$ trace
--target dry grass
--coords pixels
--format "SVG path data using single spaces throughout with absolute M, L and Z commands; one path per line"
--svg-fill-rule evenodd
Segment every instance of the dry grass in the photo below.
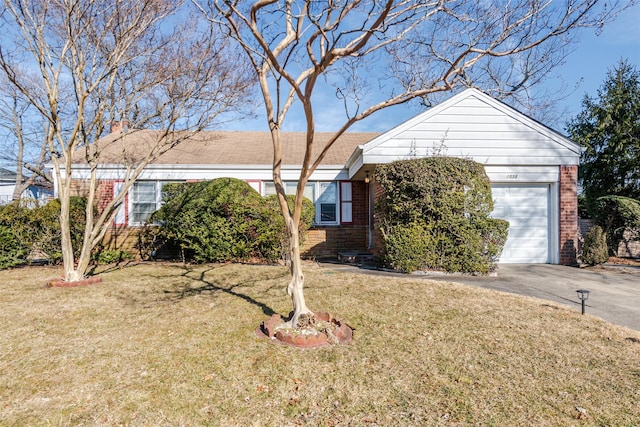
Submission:
M 281 426 L 292 425 L 351 426 L 470 425 L 611 425 L 640 425 L 640 334 L 551 303 L 453 284 L 413 278 L 402 279 L 338 273 L 310 265 L 307 269 L 307 300 L 312 308 L 325 309 L 341 317 L 355 328 L 355 341 L 349 346 L 304 350 L 274 344 L 253 335 L 257 325 L 274 312 L 286 314 L 291 306 L 284 292 L 288 272 L 279 266 L 213 265 L 188 268 L 179 265 L 142 264 L 103 273 L 103 284 L 79 288 L 43 288 L 44 280 L 56 275 L 55 270 L 40 267 L 0 272 L 0 425 L 150 425 Z M 577 406 L 587 411 L 581 420 Z

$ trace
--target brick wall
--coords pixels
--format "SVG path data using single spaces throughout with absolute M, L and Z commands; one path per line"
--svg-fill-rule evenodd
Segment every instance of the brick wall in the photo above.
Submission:
M 140 257 L 140 252 L 138 248 L 138 235 L 141 229 L 140 227 L 111 226 L 107 231 L 103 239 L 102 243 L 105 249 L 110 250 L 122 250 L 130 253 L 134 255 L 138 258 Z
M 86 180 L 80 180 L 74 179 L 71 183 L 71 196 L 84 197 L 88 196 L 89 190 L 89 182 Z
M 99 180 L 97 188 L 97 204 L 100 211 L 101 211 L 105 208 L 107 204 L 113 200 L 114 190 L 114 181 L 108 180 Z
M 560 166 L 559 210 L 559 229 L 560 265 L 573 265 L 577 264 L 578 237 L 579 236 L 578 223 L 577 180 L 578 166 Z
M 352 181 L 352 193 L 353 223 L 349 224 L 343 224 L 339 226 L 316 226 L 311 228 L 307 234 L 307 238 L 301 248 L 303 256 L 308 257 L 318 257 L 337 256 L 338 253 L 344 251 L 365 251 L 368 245 L 368 231 L 369 215 L 368 208 L 369 202 L 368 185 L 361 181 Z
M 617 255 L 621 257 L 640 258 L 640 240 L 636 240 L 640 237 L 639 235 L 631 230 L 626 230 L 623 235 L 623 240 L 619 244 Z
M 365 181 L 353 181 L 352 186 L 353 219 L 353 225 L 368 225 L 368 210 L 369 202 L 368 185 L 363 182 Z M 361 248 L 362 249 L 366 248 L 366 244 Z
M 330 256 L 335 257 L 339 252 L 346 251 L 364 251 L 367 247 L 368 226 L 364 225 L 343 225 L 339 227 L 315 227 L 309 230 L 307 238 L 302 246 L 302 253 L 304 257 L 325 257 Z

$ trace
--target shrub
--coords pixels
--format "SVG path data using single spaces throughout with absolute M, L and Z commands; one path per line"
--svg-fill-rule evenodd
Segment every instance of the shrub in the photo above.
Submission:
M 147 228 L 141 240 L 147 254 L 160 249 L 162 245 L 179 249 L 183 259 L 199 262 L 241 260 L 256 258 L 272 261 L 282 257 L 286 236 L 283 219 L 276 202 L 263 198 L 253 188 L 243 181 L 231 178 L 220 178 L 214 180 L 191 183 L 167 184 L 162 191 L 165 195 L 163 207 L 151 216 L 150 222 L 159 226 Z M 313 218 L 313 210 L 308 214 L 310 201 L 305 201 L 304 219 Z M 306 229 L 312 223 L 309 219 L 302 228 Z
M 595 204 L 595 219 L 597 224 L 601 226 L 606 236 L 609 253 L 616 255 L 620 242 L 624 240 L 624 233 L 628 230 L 637 239 L 640 232 L 640 201 L 626 197 L 612 195 L 598 198 Z
M 481 164 L 468 160 L 456 158 L 435 157 L 395 162 L 376 168 L 376 180 L 385 192 L 376 205 L 376 212 L 379 216 L 385 247 L 385 262 L 394 268 L 406 271 L 435 269 L 453 272 L 488 273 L 494 268 L 506 241 L 508 222 L 487 217 L 493 209 L 490 183 Z
M 410 272 L 423 269 L 430 265 L 434 265 L 436 256 L 433 250 L 434 242 L 435 238 L 431 234 L 432 230 L 430 226 L 421 221 L 414 221 L 408 224 L 398 224 L 392 227 L 383 235 L 385 243 L 385 258 L 389 266 L 397 270 L 406 272 Z
M 596 225 L 589 230 L 585 236 L 584 240 L 582 256 L 581 255 L 582 262 L 588 265 L 596 265 L 604 263 L 609 259 L 609 253 L 607 243 L 606 234 L 600 226 Z
M 23 259 L 31 254 L 44 257 L 51 263 L 60 262 L 61 255 L 60 202 L 56 199 L 44 205 L 40 206 L 31 201 L 20 200 L 12 203 L 4 207 L 0 212 L 0 224 L 10 228 L 13 235 L 20 246 L 20 252 L 24 254 Z M 72 197 L 70 203 L 70 220 L 72 244 L 76 255 L 79 250 L 83 237 L 85 221 L 85 214 L 86 198 Z
M 21 245 L 18 239 L 9 227 L 0 224 L 0 270 L 13 267 L 24 262 L 23 258 L 27 255 L 25 247 Z
M 278 200 L 276 195 L 266 196 L 267 214 L 272 226 L 259 237 L 261 247 L 266 259 L 271 260 L 287 260 L 289 255 L 289 238 Z M 304 197 L 299 228 L 300 243 L 302 244 L 306 238 L 306 234 L 313 222 L 315 217 L 315 207 L 312 201 Z M 287 200 L 289 206 L 289 210 L 293 211 L 296 196 L 288 195 Z
M 95 263 L 99 265 L 118 264 L 123 261 L 127 260 L 131 260 L 135 258 L 133 254 L 127 251 L 121 250 L 115 250 L 101 249 L 92 253 L 92 259 Z
M 407 224 L 416 219 L 428 217 L 432 221 L 453 217 L 486 217 L 493 209 L 493 202 L 491 193 L 490 182 L 481 164 L 466 159 L 443 157 L 426 158 L 398 161 L 376 168 L 376 181 L 385 191 L 383 197 L 377 201 L 376 211 L 381 215 L 393 221 Z

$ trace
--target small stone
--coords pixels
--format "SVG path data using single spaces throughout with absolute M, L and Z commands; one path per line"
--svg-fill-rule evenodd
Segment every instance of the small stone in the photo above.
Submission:
M 273 338 L 276 332 L 276 326 L 282 323 L 282 319 L 280 315 L 274 314 L 268 319 L 263 322 L 263 328 L 262 326 L 263 331 L 269 338 Z
M 318 312 L 316 313 L 315 314 L 316 318 L 321 321 L 328 322 L 331 320 L 331 317 L 329 313 L 327 312 Z

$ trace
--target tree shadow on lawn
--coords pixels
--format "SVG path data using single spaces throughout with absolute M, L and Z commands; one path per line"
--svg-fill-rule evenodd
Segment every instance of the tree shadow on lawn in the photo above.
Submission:
M 234 284 L 224 285 L 218 282 L 207 280 L 205 277 L 207 273 L 213 270 L 223 268 L 229 264 L 224 264 L 217 266 L 211 266 L 203 270 L 197 271 L 186 266 L 181 267 L 185 270 L 181 275 L 183 277 L 201 285 L 194 287 L 189 284 L 184 284 L 180 288 L 173 290 L 164 290 L 165 294 L 169 295 L 178 300 L 207 293 L 221 292 L 241 299 L 260 308 L 267 317 L 277 313 L 266 304 L 257 300 L 251 296 L 237 291 L 236 289 L 240 287 L 252 285 L 263 281 L 272 280 L 287 276 L 286 272 L 275 275 L 242 281 Z M 266 289 L 265 293 L 276 287 L 275 285 Z M 194 273 L 196 277 L 193 277 Z

